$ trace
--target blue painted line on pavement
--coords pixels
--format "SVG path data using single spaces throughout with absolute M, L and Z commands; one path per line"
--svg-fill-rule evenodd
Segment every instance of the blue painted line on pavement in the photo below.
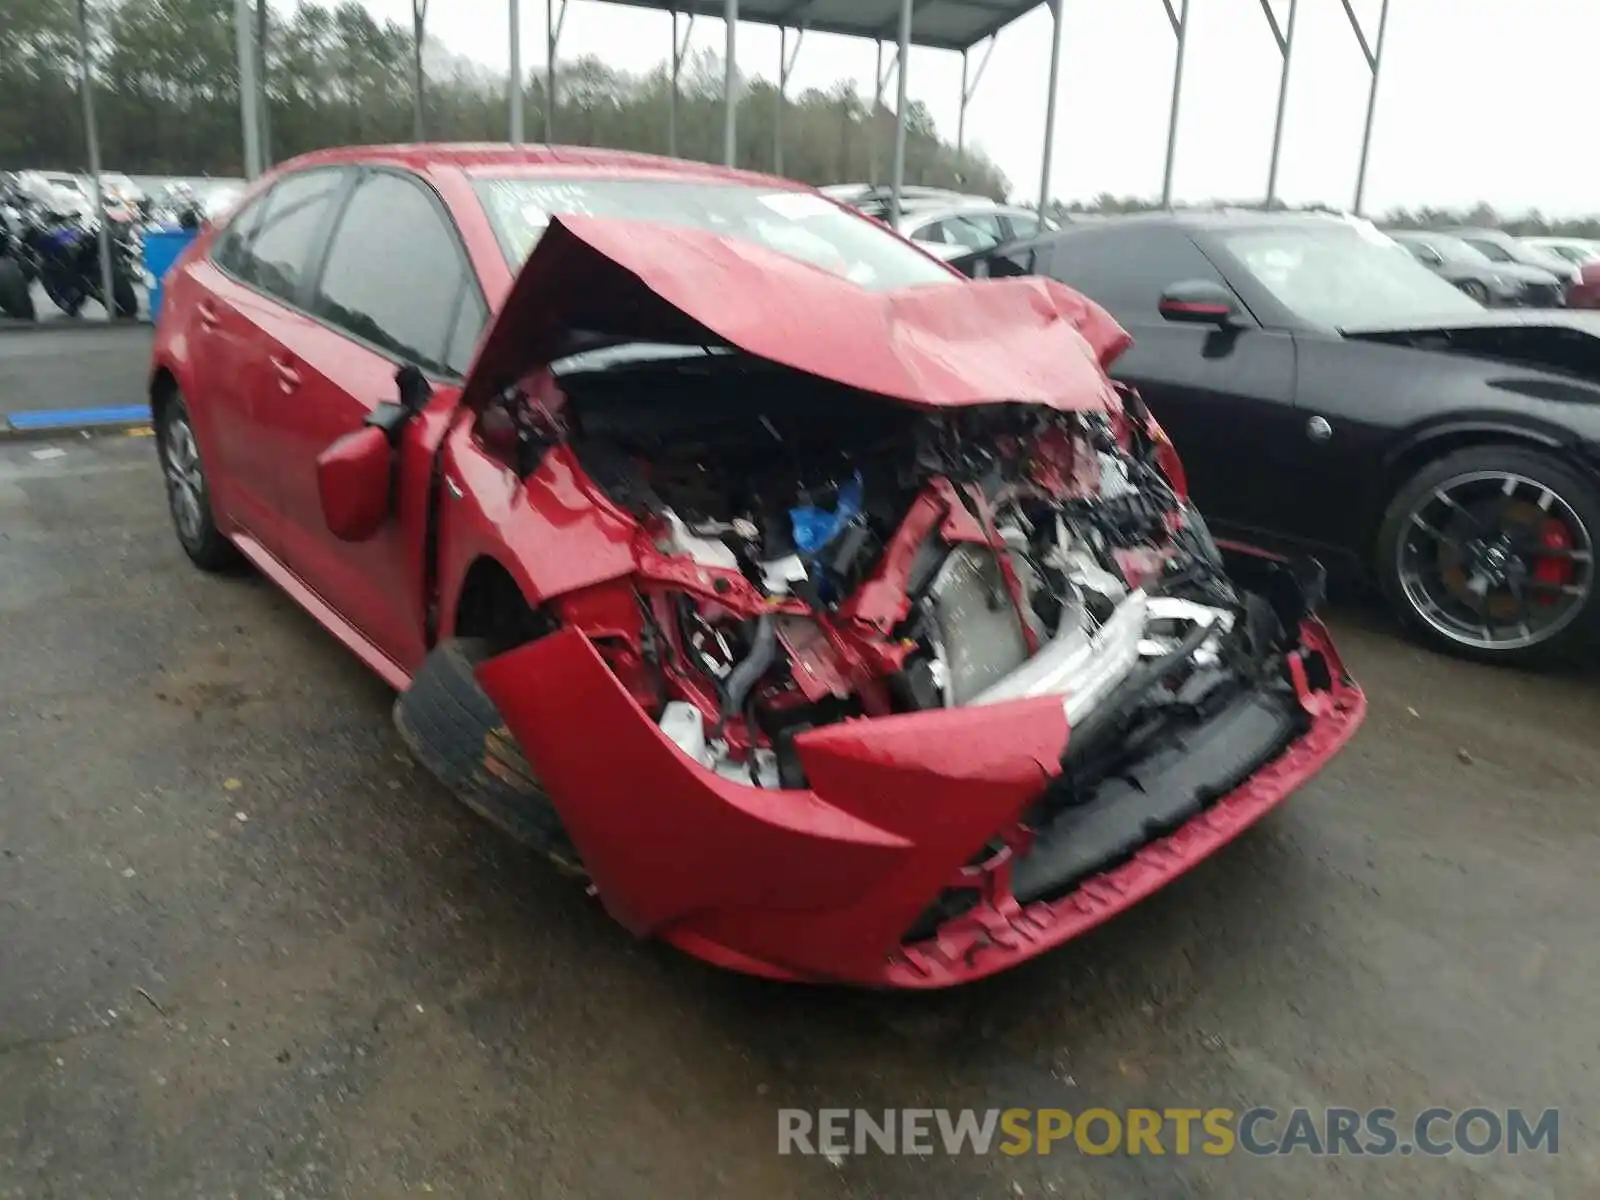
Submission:
M 0 425 L 8 425 L 12 430 L 42 431 L 54 429 L 73 429 L 91 426 L 149 421 L 151 414 L 147 404 L 133 405 L 105 406 L 70 409 L 38 410 L 6 413 L 0 416 Z

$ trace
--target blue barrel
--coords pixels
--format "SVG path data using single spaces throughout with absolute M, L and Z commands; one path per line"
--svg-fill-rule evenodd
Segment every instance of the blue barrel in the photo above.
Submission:
M 154 281 L 149 293 L 148 306 L 150 319 L 154 321 L 158 316 L 162 298 L 164 276 L 184 249 L 198 234 L 199 230 L 171 227 L 145 231 L 143 244 L 144 266 Z

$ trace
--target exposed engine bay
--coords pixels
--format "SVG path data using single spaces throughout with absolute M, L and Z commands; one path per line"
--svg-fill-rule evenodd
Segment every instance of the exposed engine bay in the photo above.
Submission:
M 727 779 L 762 788 L 806 787 L 792 739 L 809 728 L 852 719 L 1058 694 L 1075 732 L 1115 701 L 1119 747 L 1170 739 L 1281 669 L 1308 600 L 1302 587 L 1243 592 L 1229 579 L 1203 522 L 1182 497 L 1181 471 L 1136 394 L 1123 390 L 1121 412 L 1073 412 L 1007 403 L 928 412 L 884 401 L 798 373 L 727 355 L 569 374 L 528 433 L 541 453 L 559 445 L 606 504 L 637 528 L 631 598 L 625 610 L 614 587 L 573 594 L 557 604 L 562 623 L 582 628 L 639 705 L 686 754 Z M 1051 805 L 1087 802 L 1102 779 L 1128 767 L 1126 752 L 1078 768 L 1078 795 L 1053 787 Z

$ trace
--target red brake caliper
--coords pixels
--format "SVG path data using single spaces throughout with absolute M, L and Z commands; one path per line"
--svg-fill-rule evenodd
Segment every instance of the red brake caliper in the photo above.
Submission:
M 1545 605 L 1554 604 L 1560 596 L 1553 590 L 1571 582 L 1574 572 L 1572 559 L 1564 555 L 1535 555 L 1533 574 L 1534 580 L 1550 589 L 1542 591 L 1537 602 Z M 1569 551 L 1573 545 L 1571 533 L 1562 521 L 1551 516 L 1544 523 L 1540 532 L 1540 544 L 1543 549 L 1554 551 Z

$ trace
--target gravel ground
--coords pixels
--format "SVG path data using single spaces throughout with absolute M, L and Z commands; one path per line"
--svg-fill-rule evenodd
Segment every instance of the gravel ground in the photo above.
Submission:
M 1600 1041 L 1596 788 L 1600 707 L 1593 673 L 1541 678 L 1443 660 L 1398 641 L 1381 615 L 1358 609 L 1335 614 L 1336 634 L 1372 701 L 1367 727 L 1325 773 L 1243 840 L 1131 913 L 1027 969 L 950 994 L 907 996 L 776 986 L 721 973 L 625 935 L 580 891 L 486 828 L 410 765 L 388 720 L 389 694 L 329 637 L 258 577 L 206 577 L 189 568 L 170 533 L 149 438 L 0 443 L 0 914 L 0 1197 L 687 1197 L 1220 1197 L 1528 1198 L 1600 1195 L 1593 1106 Z M 796 1106 L 1390 1106 L 1409 1114 L 1432 1104 L 1561 1107 L 1561 1155 L 1380 1159 L 1132 1156 L 805 1159 L 776 1154 L 777 1108 Z

